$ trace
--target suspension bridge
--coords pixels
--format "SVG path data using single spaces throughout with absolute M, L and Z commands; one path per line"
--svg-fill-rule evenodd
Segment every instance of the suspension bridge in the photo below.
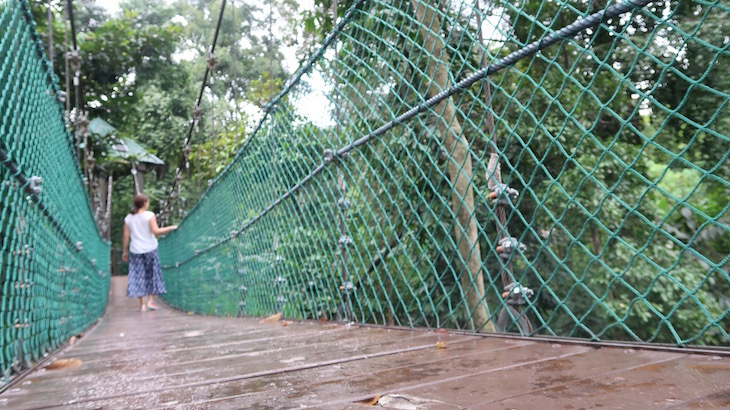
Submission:
M 140 312 L 123 296 L 127 278 L 110 276 L 110 243 L 98 229 L 105 224 L 86 193 L 93 173 L 79 165 L 89 153 L 78 137 L 88 123 L 81 114 L 69 125 L 58 85 L 26 0 L 4 0 L 0 2 L 0 107 L 2 328 L 0 362 L 4 386 L 0 402 L 5 408 L 108 407 L 201 408 L 357 408 L 366 404 L 406 408 L 726 407 L 730 406 L 730 273 L 730 78 L 722 69 L 730 60 L 730 39 L 723 31 L 730 9 L 723 1 L 493 2 L 353 1 L 335 13 L 334 28 L 278 94 L 274 94 L 231 163 L 213 179 L 199 201 L 186 212 L 179 229 L 159 241 L 167 291 L 162 311 Z M 174 180 L 158 219 L 173 222 L 202 117 L 201 97 L 215 71 L 215 39 Z M 327 113 L 315 118 L 302 107 L 315 96 Z

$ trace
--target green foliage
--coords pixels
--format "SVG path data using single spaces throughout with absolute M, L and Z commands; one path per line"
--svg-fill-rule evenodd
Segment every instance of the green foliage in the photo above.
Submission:
M 476 198 L 475 213 L 489 306 L 504 307 L 502 276 L 533 289 L 535 294 L 522 308 L 538 333 L 575 337 L 687 344 L 727 344 L 728 276 L 728 163 L 727 76 L 715 67 L 727 57 L 727 40 L 716 28 L 716 20 L 727 17 L 728 7 L 715 2 L 690 7 L 672 0 L 610 21 L 530 57 L 450 98 L 458 114 L 450 125 L 467 143 L 474 173 L 469 175 Z M 272 112 L 239 155 L 214 182 L 182 224 L 183 229 L 164 241 L 166 270 L 176 286 L 169 299 L 176 305 L 219 314 L 269 314 L 279 310 L 292 317 L 342 319 L 409 326 L 447 327 L 479 330 L 465 301 L 464 262 L 453 235 L 460 223 L 452 207 L 454 188 L 447 170 L 456 157 L 446 149 L 437 123 L 446 117 L 434 108 L 351 151 L 347 158 L 322 168 L 324 149 L 345 147 L 422 102 L 430 87 L 444 86 L 431 76 L 433 64 L 446 64 L 451 83 L 549 33 L 606 7 L 607 3 L 491 3 L 476 9 L 468 2 L 434 3 L 441 25 L 428 28 L 442 37 L 447 55 L 434 56 L 426 49 L 411 2 L 364 4 L 331 47 Z M 522 193 L 506 211 L 507 229 L 528 247 L 505 264 L 495 253 L 500 232 L 493 202 L 489 199 L 487 163 L 491 152 L 498 154 L 504 181 Z M 332 3 L 317 1 L 313 10 L 301 13 L 304 54 L 332 28 Z M 324 78 L 328 126 L 302 113 L 301 104 L 312 92 L 309 80 Z M 247 98 L 264 107 L 269 85 L 264 78 L 251 81 Z M 211 293 L 191 289 L 184 278 L 200 270 L 199 281 L 217 279 Z M 489 23 L 484 25 L 489 44 L 479 47 L 477 13 Z M 488 114 L 494 116 L 496 135 L 489 135 Z M 223 280 L 220 266 L 239 273 Z M 350 205 L 344 212 L 339 205 L 344 198 Z M 493 100 L 486 100 L 488 83 Z M 491 312 L 494 321 L 501 310 Z

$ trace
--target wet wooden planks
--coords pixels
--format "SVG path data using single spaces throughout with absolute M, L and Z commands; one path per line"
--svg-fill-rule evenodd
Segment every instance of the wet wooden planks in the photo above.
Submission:
M 426 409 L 472 408 L 483 409 L 693 408 L 730 408 L 730 359 L 726 356 L 691 355 L 633 349 L 605 348 L 441 333 L 423 330 L 410 331 L 367 328 L 329 323 L 260 324 L 258 320 L 192 316 L 166 308 L 153 312 L 138 312 L 136 300 L 125 299 L 126 277 L 114 277 L 108 314 L 98 327 L 58 355 L 56 359 L 79 359 L 81 366 L 36 371 L 0 396 L 0 408 L 26 409 L 49 408 L 217 408 L 367 408 L 358 402 L 379 394 L 388 396 L 380 402 L 407 404 Z

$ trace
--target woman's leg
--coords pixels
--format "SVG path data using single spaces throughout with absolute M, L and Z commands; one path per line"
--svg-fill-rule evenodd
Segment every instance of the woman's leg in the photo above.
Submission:
M 144 302 L 144 297 L 146 294 L 144 283 L 145 282 L 144 278 L 145 274 L 144 269 L 144 263 L 140 255 L 130 253 L 129 258 L 129 268 L 128 283 L 127 296 L 131 298 L 136 297 L 140 299 L 140 311 L 146 311 L 146 306 Z

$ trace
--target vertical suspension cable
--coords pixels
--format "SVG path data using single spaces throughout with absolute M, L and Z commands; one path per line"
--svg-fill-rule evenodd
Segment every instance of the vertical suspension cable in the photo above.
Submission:
M 280 273 L 278 268 L 279 258 L 279 237 L 278 212 L 273 212 L 274 226 L 274 239 L 273 243 L 274 259 L 274 275 L 276 279 L 277 296 L 276 303 L 278 312 L 283 310 L 283 296 L 281 290 L 284 281 L 279 277 Z M 273 60 L 274 56 L 273 49 L 274 44 L 273 35 L 273 0 L 269 0 L 269 63 L 270 101 L 273 104 L 274 94 L 273 71 L 274 62 Z M 272 142 L 273 170 L 272 168 L 274 198 L 278 197 L 277 153 L 277 143 L 273 129 L 273 117 L 269 131 L 271 134 L 270 139 Z M 273 106 L 269 109 L 274 110 Z
M 211 161 L 212 165 L 213 179 L 216 175 L 216 128 L 215 105 L 214 76 L 214 67 L 211 71 L 211 75 L 209 81 L 209 88 L 211 95 L 211 130 L 212 134 L 211 139 Z
M 238 116 L 238 95 L 237 91 L 238 83 L 237 60 L 238 35 L 238 28 L 236 22 L 236 6 L 234 1 L 231 2 L 233 11 L 232 15 L 233 17 L 233 68 L 234 74 L 233 87 L 234 109 L 234 122 L 235 126 L 234 130 L 235 140 L 235 151 L 237 154 L 239 147 L 239 138 L 238 129 L 239 125 Z
M 495 187 L 502 184 L 500 158 L 502 154 L 498 145 L 498 136 L 495 129 L 491 88 L 489 77 L 483 81 L 485 92 L 486 119 L 490 138 L 490 158 L 487 171 L 488 187 L 495 192 Z M 499 196 L 509 195 L 509 192 L 502 192 L 495 200 L 494 212 L 496 217 L 495 221 L 500 245 L 497 249 L 508 241 L 514 243 L 508 229 L 505 205 L 499 202 Z M 498 257 L 503 264 L 501 271 L 501 281 L 508 298 L 516 283 L 514 276 L 512 258 L 505 260 L 500 253 Z M 478 38 L 481 48 L 481 66 L 484 70 L 488 66 L 487 59 L 487 49 L 484 43 L 480 0 L 476 0 L 475 6 L 478 28 Z M 532 325 L 528 317 L 524 315 L 524 321 L 527 328 L 517 330 L 528 334 L 532 332 Z M 520 304 L 512 305 L 519 315 L 523 312 Z M 519 242 L 514 250 L 519 251 Z M 512 318 L 514 322 L 518 322 L 517 318 Z
M 346 225 L 346 214 L 348 201 L 346 197 L 347 187 L 344 175 L 342 168 L 341 161 L 337 161 L 336 167 L 337 171 L 337 183 L 340 196 L 337 209 L 340 232 L 340 259 L 342 282 L 341 289 L 344 295 L 344 307 L 343 311 L 347 322 L 353 321 L 352 311 L 350 297 L 350 292 L 354 290 L 354 286 L 349 279 L 347 267 L 347 259 L 348 257 L 347 248 L 349 244 Z M 341 133 L 340 104 L 341 97 L 335 86 L 334 91 L 336 134 L 339 140 Z M 338 65 L 338 53 L 337 45 L 335 42 L 334 49 L 335 53 L 334 62 L 334 72 L 335 84 L 337 84 L 339 72 Z M 338 14 L 338 0 L 335 0 L 333 6 L 333 28 L 337 26 Z
M 52 0 L 49 0 L 47 9 L 48 31 L 48 54 L 50 66 L 50 72 L 53 73 L 54 71 L 54 56 L 53 33 L 53 23 L 52 4 Z

